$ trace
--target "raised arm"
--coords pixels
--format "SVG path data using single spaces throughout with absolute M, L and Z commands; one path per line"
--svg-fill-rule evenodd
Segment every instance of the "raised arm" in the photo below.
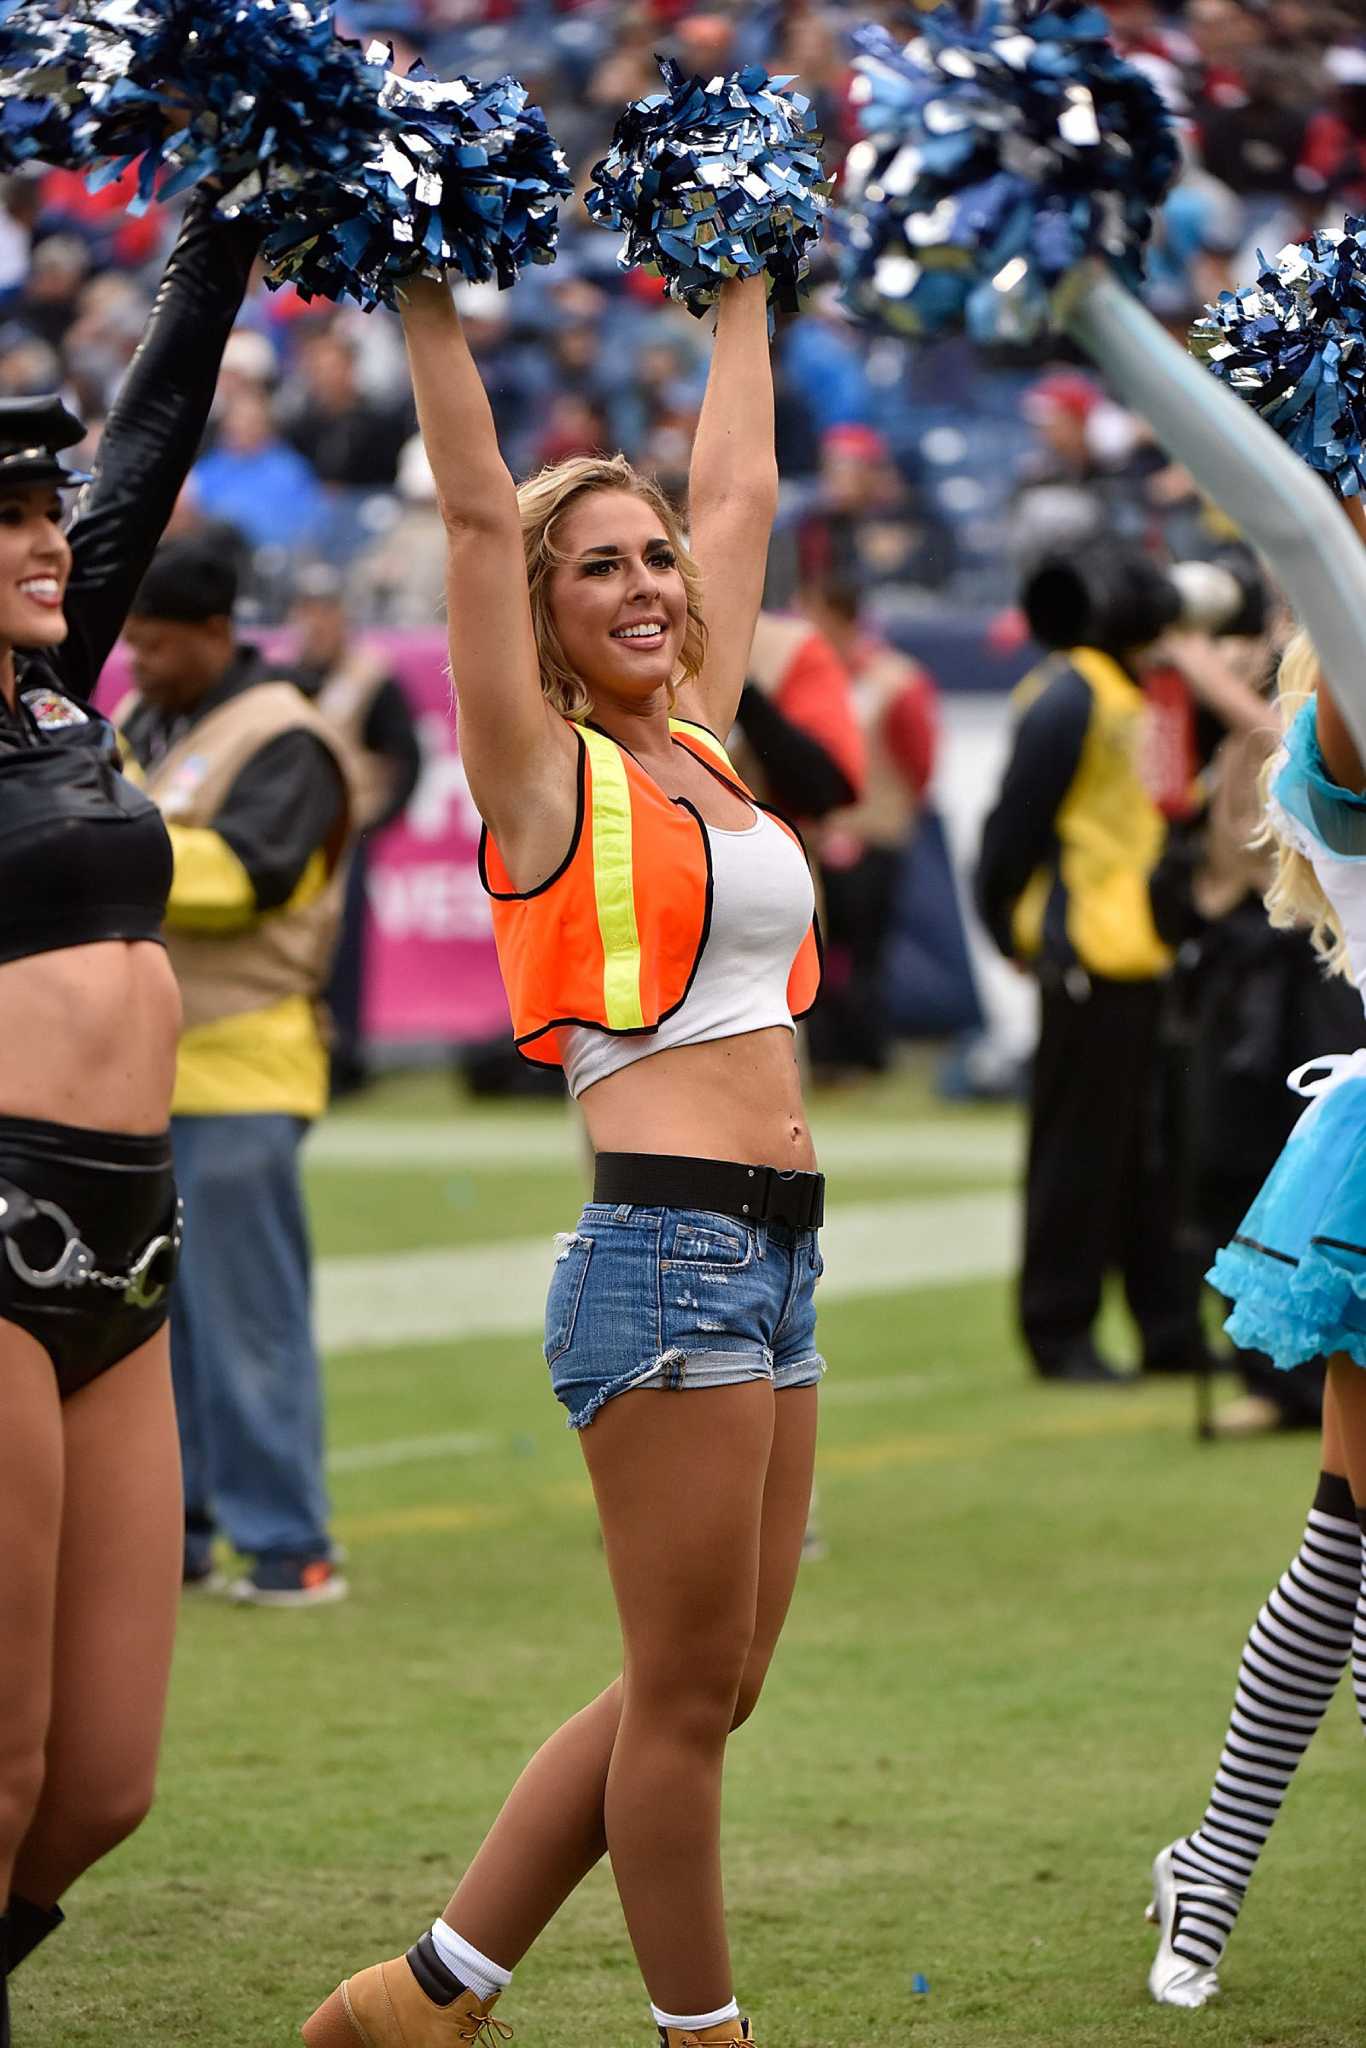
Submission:
M 709 630 L 708 656 L 701 676 L 679 694 L 679 710 L 724 737 L 733 723 L 746 676 L 753 631 L 762 600 L 771 530 L 777 504 L 778 480 L 774 440 L 774 402 L 764 279 L 728 282 L 721 294 L 713 356 L 695 442 L 690 474 L 690 542 L 702 574 L 704 610 Z
M 66 606 L 70 635 L 57 660 L 64 683 L 74 694 L 89 696 L 124 623 L 128 608 L 155 551 L 203 438 L 225 346 L 242 302 L 259 243 L 257 230 L 214 218 L 215 192 L 205 187 L 190 201 L 142 340 L 118 392 L 105 427 L 92 482 L 80 493 L 70 534 L 74 562 Z
M 1316 699 L 1316 728 L 1320 749 L 1330 776 L 1341 787 L 1358 794 L 1366 794 L 1366 766 L 1363 762 L 1363 750 L 1348 728 L 1336 697 L 1320 676 Z M 1344 501 L 1344 509 L 1362 544 L 1366 548 L 1366 511 L 1359 497 Z
M 1077 271 L 1061 289 L 1059 310 L 1068 332 L 1101 368 L 1117 395 L 1149 422 L 1157 437 L 1262 553 L 1316 649 L 1325 681 L 1361 753 L 1366 756 L 1366 548 L 1355 546 L 1330 488 L 1260 417 L 1175 343 L 1139 302 L 1096 263 Z
M 403 323 L 422 434 L 433 473 L 446 535 L 446 573 L 451 661 L 456 692 L 461 753 L 475 802 L 507 857 L 531 806 L 573 801 L 573 738 L 541 694 L 515 486 L 501 456 L 491 410 L 446 284 L 420 279 L 404 292 Z

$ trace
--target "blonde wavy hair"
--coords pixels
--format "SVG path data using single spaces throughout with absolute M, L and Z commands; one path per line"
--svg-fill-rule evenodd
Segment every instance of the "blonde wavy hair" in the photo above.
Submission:
M 573 559 L 557 547 L 553 531 L 558 520 L 574 504 L 590 494 L 623 490 L 645 502 L 659 519 L 677 559 L 687 600 L 687 620 L 678 673 L 668 686 L 671 709 L 679 684 L 695 679 L 704 665 L 707 647 L 707 629 L 701 611 L 702 586 L 699 568 L 686 546 L 678 516 L 656 481 L 637 472 L 623 455 L 574 457 L 545 468 L 518 488 L 526 568 L 542 691 L 549 703 L 567 719 L 583 719 L 593 708 L 590 691 L 567 659 L 554 624 L 549 589 L 552 571 Z
M 1310 942 L 1330 974 L 1350 975 L 1344 931 L 1307 857 L 1277 832 L 1268 803 L 1277 757 L 1274 753 L 1262 769 L 1263 822 L 1253 843 L 1274 852 L 1274 875 L 1264 899 L 1271 924 L 1279 929 L 1308 929 Z M 1283 729 L 1287 731 L 1304 705 L 1315 697 L 1318 679 L 1318 659 L 1308 634 L 1301 629 L 1292 638 L 1284 651 L 1278 673 L 1278 703 Z

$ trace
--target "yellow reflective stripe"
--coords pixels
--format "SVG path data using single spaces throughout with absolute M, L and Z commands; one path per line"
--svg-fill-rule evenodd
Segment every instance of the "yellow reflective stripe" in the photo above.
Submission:
M 306 908 L 322 894 L 330 882 L 332 872 L 324 852 L 319 848 L 310 856 L 303 873 L 292 895 L 282 909 L 286 911 L 293 911 Z
M 607 1027 L 616 1031 L 642 1028 L 644 1021 L 640 990 L 641 952 L 634 903 L 631 797 L 624 756 L 614 742 L 580 725 L 577 729 L 588 751 L 591 780 L 592 846 L 597 919 L 604 952 L 604 1015 Z
M 735 771 L 724 746 L 708 729 L 688 721 L 670 719 L 670 733 L 684 733 L 690 736 L 718 759 L 734 777 Z
M 240 858 L 220 835 L 208 827 L 189 827 L 172 824 L 167 827 L 174 854 L 173 882 L 165 920 L 172 929 L 202 932 L 229 933 L 245 930 L 256 922 L 259 914 L 252 882 Z

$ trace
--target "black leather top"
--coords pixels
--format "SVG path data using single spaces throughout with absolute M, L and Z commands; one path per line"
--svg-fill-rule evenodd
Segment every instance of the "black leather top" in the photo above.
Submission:
M 69 536 L 74 561 L 65 606 L 69 634 L 61 648 L 16 652 L 17 700 L 13 709 L 0 698 L 0 962 L 99 940 L 158 938 L 172 871 L 170 843 L 155 806 L 121 774 L 114 730 L 89 701 L 200 446 L 227 337 L 240 307 L 259 239 L 253 229 L 213 220 L 211 195 L 201 192 L 189 206 L 144 337 L 109 415 L 93 480 L 80 492 Z

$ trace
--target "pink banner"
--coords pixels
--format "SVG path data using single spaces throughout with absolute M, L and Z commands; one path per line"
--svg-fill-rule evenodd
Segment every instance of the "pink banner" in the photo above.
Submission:
M 366 635 L 385 651 L 412 707 L 422 746 L 424 771 L 406 815 L 372 845 L 367 882 L 369 913 L 365 1023 L 367 1037 L 379 1042 L 478 1043 L 511 1031 L 493 943 L 489 902 L 478 880 L 477 861 L 480 824 L 458 753 L 444 633 L 435 631 Z
M 371 844 L 367 883 L 369 918 L 364 1026 L 367 1038 L 380 1043 L 423 1042 L 453 1045 L 486 1042 L 511 1031 L 492 939 L 489 905 L 478 879 L 477 856 L 480 824 L 458 755 L 444 632 L 435 629 L 417 632 L 372 632 L 362 637 L 383 652 L 412 707 L 422 747 L 424 770 L 406 816 Z M 119 648 L 102 676 L 99 701 L 108 710 L 129 687 L 126 658 Z M 261 643 L 288 655 L 288 636 L 268 633 Z

